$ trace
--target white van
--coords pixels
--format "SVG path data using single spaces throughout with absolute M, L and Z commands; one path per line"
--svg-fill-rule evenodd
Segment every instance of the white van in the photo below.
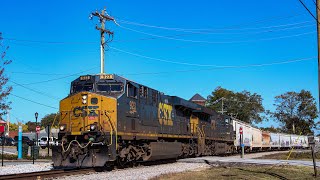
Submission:
M 43 149 L 45 149 L 47 147 L 48 143 L 48 137 L 46 136 L 42 136 L 40 139 L 39 146 Z M 54 146 L 56 142 L 57 144 L 56 140 L 57 142 L 57 138 L 53 137 L 50 137 L 49 140 L 49 147 L 53 146 L 53 144 Z

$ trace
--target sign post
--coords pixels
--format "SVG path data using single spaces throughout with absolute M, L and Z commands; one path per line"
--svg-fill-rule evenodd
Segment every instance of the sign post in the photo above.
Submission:
M 5 132 L 4 126 L 0 126 L 3 128 L 0 128 L 0 135 L 2 135 L 2 142 L 1 140 L 2 144 L 2 166 L 4 166 L 4 149 L 5 137 L 4 133 L 5 135 L 4 131 Z
M 308 136 L 308 140 L 310 147 L 311 145 L 311 151 L 313 160 L 314 172 L 315 177 L 317 177 L 317 168 L 316 163 L 314 150 L 315 148 L 315 143 L 314 136 L 310 136 L 309 138 Z
M 35 145 L 38 145 L 38 135 L 40 132 L 40 126 L 36 126 L 36 134 L 37 138 L 36 139 L 36 143 L 34 144 L 33 142 L 33 163 L 34 165 L 35 156 L 34 158 L 35 148 L 34 149 Z
M 47 125 L 47 143 L 48 153 L 48 158 L 49 156 L 49 152 L 50 154 L 49 150 L 50 150 L 49 146 L 50 134 L 50 125 Z
M 243 130 L 242 125 L 239 129 L 240 136 L 240 140 L 241 152 L 241 158 L 245 157 L 244 156 L 244 145 L 243 134 Z

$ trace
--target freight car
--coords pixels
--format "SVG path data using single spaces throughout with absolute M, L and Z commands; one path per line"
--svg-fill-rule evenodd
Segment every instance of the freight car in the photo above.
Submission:
M 149 161 L 172 158 L 219 154 L 232 153 L 234 150 L 234 134 L 230 117 L 217 113 L 210 109 L 204 107 L 202 103 L 196 103 L 183 99 L 179 97 L 166 95 L 154 89 L 113 74 L 101 74 L 97 75 L 91 75 L 81 76 L 71 83 L 70 93 L 67 97 L 60 101 L 60 118 L 58 140 L 58 145 L 53 147 L 53 162 L 55 168 L 77 167 L 99 167 L 108 166 L 116 163 L 121 166 L 143 161 Z
M 279 133 L 273 133 L 261 130 L 252 126 L 249 124 L 235 118 L 231 118 L 232 120 L 233 129 L 235 133 L 235 137 L 234 145 L 237 152 L 241 151 L 240 144 L 240 134 L 239 132 L 240 126 L 243 130 L 244 142 L 243 142 L 246 152 L 252 152 L 272 150 L 283 150 L 293 148 L 302 148 L 304 149 L 309 148 L 308 136 L 304 135 L 298 135 Z M 319 137 L 314 137 L 316 143 L 319 144 Z

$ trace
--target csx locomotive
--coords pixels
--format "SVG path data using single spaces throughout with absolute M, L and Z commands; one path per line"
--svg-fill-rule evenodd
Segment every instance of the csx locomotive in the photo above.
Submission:
M 58 145 L 53 147 L 53 157 L 54 167 L 58 168 L 81 167 L 102 167 L 114 164 L 121 165 L 131 164 L 137 162 L 205 155 L 224 154 L 234 151 L 234 132 L 232 127 L 230 118 L 205 107 L 204 104 L 197 103 L 183 99 L 179 97 L 166 95 L 156 90 L 129 80 L 114 74 L 100 74 L 98 75 L 89 75 L 81 76 L 71 83 L 70 93 L 67 97 L 60 101 L 60 116 L 58 140 Z

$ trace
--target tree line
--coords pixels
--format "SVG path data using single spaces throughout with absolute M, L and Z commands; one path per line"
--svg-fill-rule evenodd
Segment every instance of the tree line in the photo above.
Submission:
M 272 119 L 280 123 L 280 127 L 276 128 L 271 126 L 261 129 L 273 132 L 280 132 L 294 134 L 312 134 L 314 129 L 318 128 L 319 123 L 314 121 L 318 116 L 318 112 L 316 102 L 310 91 L 304 90 L 297 92 L 289 91 L 274 97 L 274 104 L 275 109 L 274 111 L 266 110 L 262 103 L 263 98 L 259 94 L 246 91 L 239 92 L 235 92 L 218 86 L 207 98 L 206 106 L 213 109 L 218 112 L 223 110 L 226 114 L 250 124 L 255 124 Z

